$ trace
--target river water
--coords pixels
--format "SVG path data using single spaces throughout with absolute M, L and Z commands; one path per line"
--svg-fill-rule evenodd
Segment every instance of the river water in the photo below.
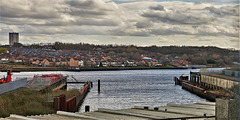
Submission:
M 135 106 L 152 106 L 152 107 L 165 105 L 169 103 L 179 104 L 194 103 L 200 101 L 207 101 L 199 97 L 184 90 L 179 86 L 174 85 L 174 76 L 189 75 L 190 71 L 197 72 L 200 70 L 198 69 L 155 69 L 153 70 L 132 70 L 110 71 L 88 71 L 76 72 L 60 71 L 54 72 L 50 71 L 38 72 L 27 72 L 13 73 L 13 79 L 28 78 L 28 80 L 32 79 L 35 74 L 42 74 L 59 73 L 75 77 L 79 81 L 93 81 L 93 87 L 88 94 L 85 99 L 82 105 L 79 109 L 80 112 L 84 112 L 84 107 L 89 104 L 91 112 L 98 109 L 98 108 L 119 109 L 131 108 Z M 101 91 L 102 92 L 98 93 L 97 88 L 97 81 L 99 78 L 101 81 Z M 72 85 L 67 88 L 76 88 L 81 89 L 82 85 Z M 5 72 L 0 72 L 0 77 L 7 74 Z

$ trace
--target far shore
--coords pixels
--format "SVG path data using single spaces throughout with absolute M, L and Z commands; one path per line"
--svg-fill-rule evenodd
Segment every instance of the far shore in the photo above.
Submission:
M 24 72 L 41 71 L 74 71 L 78 72 L 83 71 L 109 71 L 126 70 L 139 70 L 156 69 L 192 69 L 190 68 L 185 68 L 169 66 L 163 67 L 164 66 L 158 67 L 150 67 L 138 66 L 136 67 L 104 67 L 88 68 L 73 69 L 69 69 L 57 67 L 25 67 L 13 68 L 9 68 L 14 72 Z M 0 69 L 1 72 L 5 72 L 7 70 L 5 69 Z

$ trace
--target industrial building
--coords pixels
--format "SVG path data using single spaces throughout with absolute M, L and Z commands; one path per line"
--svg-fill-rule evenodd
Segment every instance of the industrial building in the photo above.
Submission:
M 15 44 L 13 43 L 19 43 L 19 33 L 14 32 L 10 32 L 9 35 L 9 45 L 12 46 Z

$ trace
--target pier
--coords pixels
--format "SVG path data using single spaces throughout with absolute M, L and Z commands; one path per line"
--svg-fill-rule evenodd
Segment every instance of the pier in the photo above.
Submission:
M 57 111 L 62 110 L 60 111 L 74 112 L 78 110 L 78 108 L 84 100 L 84 99 L 90 90 L 90 89 L 92 86 L 92 82 L 90 81 L 85 82 L 81 81 L 77 81 L 73 76 L 71 78 L 73 79 L 66 79 L 70 76 L 63 76 L 53 82 L 48 82 L 48 80 L 46 80 L 40 77 L 34 77 L 33 80 L 30 81 L 26 87 L 30 88 L 31 89 L 36 90 L 43 94 L 46 93 L 51 94 L 51 91 L 63 90 L 67 90 L 67 85 L 70 84 L 83 84 L 83 88 L 81 89 L 80 90 L 78 95 L 75 95 L 68 99 L 66 99 L 66 95 L 64 94 L 62 94 L 58 96 L 51 95 L 51 96 L 53 100 L 48 102 L 52 104 L 54 110 Z
M 184 89 L 197 95 L 201 97 L 205 98 L 210 101 L 216 101 L 216 98 L 233 98 L 236 91 L 234 90 L 238 87 L 239 83 L 239 80 L 236 78 L 231 76 L 227 76 L 220 74 L 202 74 L 198 72 L 190 72 L 190 79 L 188 79 L 188 76 L 180 76 L 179 78 L 175 77 L 174 76 L 175 85 L 181 85 L 183 89 Z
M 239 98 L 240 100 L 239 93 L 239 81 L 240 83 L 239 76 L 239 71 L 227 70 L 227 75 L 225 70 L 224 72 L 224 69 L 222 73 L 215 74 L 207 72 L 203 73 L 195 72 L 190 72 L 190 80 L 183 78 L 188 78 L 188 76 L 182 76 L 178 78 L 176 77 L 174 78 L 175 82 L 175 85 L 180 85 L 183 87 L 182 88 L 199 96 L 205 98 L 210 101 L 216 101 L 216 114 L 217 118 L 215 119 L 226 120 L 233 120 L 238 119 L 240 118 L 239 111 Z

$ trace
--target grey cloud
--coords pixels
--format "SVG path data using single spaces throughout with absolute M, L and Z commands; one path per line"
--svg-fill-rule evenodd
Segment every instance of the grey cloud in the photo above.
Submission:
M 99 19 L 101 20 L 95 19 L 83 19 L 79 18 L 76 22 L 73 23 L 76 25 L 88 25 L 103 26 L 117 26 L 119 23 L 116 21 L 115 21 L 108 19 Z
M 200 36 L 225 36 L 234 37 L 238 37 L 237 31 L 234 30 L 229 28 L 225 28 L 227 29 L 227 31 L 222 29 L 218 29 L 218 28 L 213 26 L 211 27 L 203 26 L 203 27 L 199 29 L 197 28 L 196 27 L 197 33 L 195 33 L 195 35 Z M 217 30 L 214 30 L 215 29 Z
M 65 13 L 67 13 L 74 16 L 90 17 L 97 17 L 95 16 L 99 17 L 100 16 L 107 15 L 107 13 L 105 11 L 93 10 L 77 9 L 73 10 L 72 10 L 68 12 Z
M 111 30 L 109 31 L 112 35 L 117 36 L 150 36 L 149 32 L 139 29 L 129 28 L 116 28 L 118 29 Z
M 146 36 L 144 37 L 149 36 L 151 35 L 147 32 L 130 32 L 132 33 L 121 30 L 114 30 L 110 32 L 113 34 L 111 35 L 118 36 Z
M 68 6 L 59 10 L 62 12 L 73 16 L 82 17 L 88 17 L 95 18 L 104 17 L 108 15 L 112 12 L 114 12 L 114 8 L 111 3 L 106 3 L 100 0 L 83 0 L 79 1 L 73 0 L 69 0 L 64 2 Z M 108 6 L 110 5 L 111 7 Z
M 227 6 L 225 6 L 220 8 L 216 8 L 212 6 L 213 7 L 206 7 L 205 9 L 210 11 L 210 12 L 220 16 L 227 16 L 225 15 L 229 16 L 233 15 L 234 16 L 239 16 L 239 5 L 237 5 L 233 7 Z
M 202 39 L 204 38 L 197 40 L 199 41 L 203 41 L 207 42 L 208 41 L 213 41 L 210 39 Z
M 165 23 L 180 24 L 206 24 L 214 20 L 215 19 L 211 17 L 207 17 L 202 15 L 195 16 L 197 15 L 189 15 L 179 12 L 173 12 L 175 11 L 169 12 L 161 12 L 147 11 L 140 15 L 151 20 L 152 21 L 156 21 L 154 22 L 160 21 Z
M 238 34 L 234 34 L 239 28 L 238 24 L 239 20 L 236 15 L 240 12 L 236 10 L 239 5 L 234 5 L 230 4 L 226 5 L 217 5 L 206 3 L 196 4 L 189 2 L 142 2 L 135 2 L 120 4 L 116 4 L 113 2 L 108 2 L 100 0 L 60 0 L 52 0 L 53 2 L 45 0 L 41 1 L 33 0 L 25 0 L 30 4 L 17 4 L 17 0 L 13 0 L 11 3 L 17 6 L 12 6 L 5 2 L 0 5 L 0 13 L 1 19 L 0 23 L 9 27 L 4 28 L 0 27 L 1 33 L 6 33 L 7 36 L 9 31 L 19 31 L 22 35 L 26 34 L 30 35 L 53 36 L 51 35 L 61 36 L 66 34 L 83 35 L 102 35 L 109 36 L 113 35 L 120 36 L 139 36 L 145 37 L 149 36 L 154 37 L 163 36 L 167 40 L 161 40 L 171 43 L 168 38 L 174 38 L 175 35 L 183 37 L 182 39 L 189 36 L 193 36 L 197 38 L 204 37 L 200 41 L 212 40 L 210 38 L 222 37 L 232 39 L 237 39 Z M 206 6 L 213 6 L 207 8 Z M 221 22 L 226 21 L 225 24 Z M 236 19 L 236 21 L 230 22 Z M 214 42 L 214 39 L 210 42 Z
M 49 28 L 48 26 L 40 26 L 34 27 L 30 26 L 26 26 L 25 28 L 21 30 L 21 34 L 42 34 L 46 35 L 63 34 L 68 34 L 85 35 L 102 35 L 106 34 L 104 30 L 95 28 L 96 27 L 81 27 L 77 26 L 73 27 L 75 26 L 59 27 L 53 27 Z
M 229 40 L 232 42 L 238 42 L 239 44 L 240 41 L 236 39 Z
M 1 17 L 16 18 L 20 18 L 18 17 L 25 18 L 42 19 L 43 19 L 60 18 L 60 14 L 56 12 L 52 8 L 46 9 L 45 6 L 38 6 L 37 9 L 33 1 L 32 4 L 27 5 L 24 7 L 15 6 L 3 5 L 5 4 L 0 5 L 0 15 Z
M 163 43 L 167 43 L 167 41 L 162 40 L 158 40 L 158 42 Z
M 160 5 L 156 5 L 158 6 L 150 6 L 149 9 L 154 10 L 156 10 L 165 11 L 165 10 L 164 6 Z
M 151 35 L 147 32 L 143 31 L 139 31 L 139 32 L 130 33 L 129 35 L 132 36 L 146 36 L 144 37 L 149 36 Z
M 104 5 L 106 5 L 104 1 L 98 0 L 69 0 L 64 2 L 69 5 L 71 6 L 69 7 L 72 7 L 80 9 L 90 9 L 88 10 L 96 9 L 101 10 L 112 11 L 112 9 L 111 9 L 106 6 Z
M 92 0 L 76 1 L 78 0 L 70 0 L 65 2 L 67 4 L 68 4 L 73 7 L 78 8 L 92 8 L 96 7 L 96 5 L 94 1 Z
M 135 26 L 138 28 L 148 28 L 153 26 L 153 23 L 150 21 L 138 21 Z
M 108 19 L 92 19 L 78 18 L 73 21 L 69 21 L 65 22 L 67 21 L 57 20 L 49 21 L 43 25 L 47 26 L 73 26 L 77 25 L 80 26 L 84 25 L 91 26 L 117 26 L 119 23 L 116 21 L 115 21 Z
M 157 28 L 159 29 L 151 29 L 151 34 L 158 35 L 166 35 L 166 36 L 170 35 L 183 34 L 187 35 L 190 34 L 190 33 L 179 30 L 167 29 Z

